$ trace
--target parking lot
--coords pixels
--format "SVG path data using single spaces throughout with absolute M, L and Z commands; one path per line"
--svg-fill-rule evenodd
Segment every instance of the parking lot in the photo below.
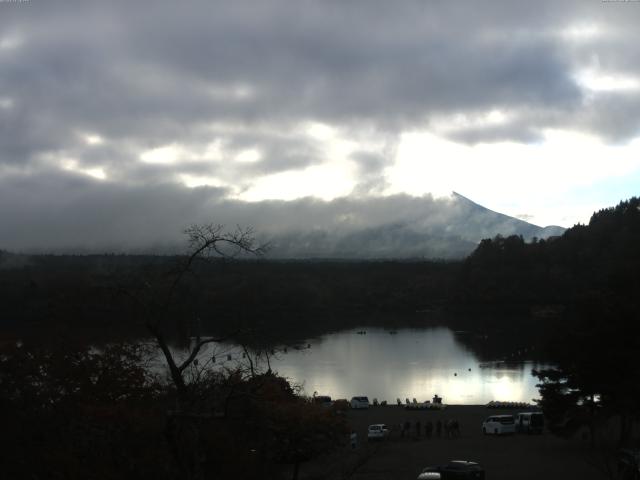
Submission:
M 361 480 L 388 479 L 415 479 L 421 470 L 428 465 L 441 464 L 453 459 L 477 461 L 484 466 L 487 479 L 495 480 L 534 479 L 599 479 L 608 478 L 604 470 L 604 459 L 590 451 L 588 442 L 575 439 L 565 440 L 546 432 L 541 435 L 518 434 L 501 436 L 482 435 L 481 422 L 490 415 L 503 414 L 516 414 L 517 410 L 490 410 L 483 406 L 450 406 L 441 411 L 410 411 L 398 406 L 385 406 L 359 410 L 350 410 L 348 414 L 349 423 L 357 433 L 358 443 L 356 449 L 349 454 L 360 458 L 351 469 L 350 478 Z M 460 426 L 460 436 L 452 438 L 434 435 L 429 439 L 425 438 L 424 426 L 429 420 L 435 425 L 438 420 L 444 423 L 448 419 L 456 419 Z M 385 423 L 391 428 L 391 436 L 385 441 L 367 442 L 367 432 L 368 424 Z M 400 426 L 407 421 L 411 426 L 409 435 L 401 436 Z M 422 428 L 420 438 L 414 431 L 419 420 Z

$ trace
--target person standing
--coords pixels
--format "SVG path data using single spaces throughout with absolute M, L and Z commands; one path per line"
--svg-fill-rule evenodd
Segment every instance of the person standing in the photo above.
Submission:
M 457 419 L 454 419 L 453 422 L 453 430 L 455 438 L 460 436 L 460 427 L 459 423 Z
M 429 439 L 431 438 L 433 430 L 433 424 L 430 419 L 429 421 L 426 422 L 425 427 L 425 436 Z
M 443 423 L 444 435 L 447 438 L 452 438 L 453 434 L 452 425 L 452 421 L 453 420 L 449 419 Z
M 357 433 L 354 431 L 352 431 L 350 435 L 350 439 L 351 447 L 352 449 L 356 449 L 357 445 Z

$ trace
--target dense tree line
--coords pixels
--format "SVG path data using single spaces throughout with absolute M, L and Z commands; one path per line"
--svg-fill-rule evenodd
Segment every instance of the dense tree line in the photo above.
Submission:
M 193 266 L 194 274 L 185 278 L 171 307 L 177 315 L 192 319 L 199 318 L 200 325 L 220 334 L 241 324 L 261 327 L 274 337 L 303 336 L 375 321 L 377 317 L 390 312 L 398 316 L 441 307 L 451 295 L 460 264 L 452 262 L 425 262 L 267 261 L 259 259 L 235 261 L 221 259 L 209 261 L 197 261 Z M 162 282 L 179 261 L 179 257 L 133 256 L 117 255 L 71 256 L 42 255 L 26 257 L 4 254 L 14 265 L 10 268 L 2 268 L 0 259 L 0 301 L 3 306 L 0 319 L 3 331 L 47 328 L 82 332 L 83 337 L 120 333 L 136 337 L 146 332 L 137 320 L 131 299 L 122 292 L 140 292 L 145 284 Z M 189 321 L 182 326 L 189 330 Z
M 0 346 L 0 420 L 3 426 L 3 448 L 0 454 L 3 478 L 22 479 L 69 479 L 212 478 L 291 478 L 290 472 L 305 462 L 346 443 L 346 426 L 343 416 L 299 396 L 288 382 L 267 370 L 251 371 L 240 365 L 231 370 L 208 371 L 192 369 L 188 378 L 189 408 L 176 409 L 176 389 L 146 366 L 147 352 L 137 344 L 112 345 L 99 350 L 57 340 L 19 343 L 6 342 Z
M 523 309 L 536 305 L 552 305 L 553 321 L 538 325 L 545 330 L 545 349 L 555 368 L 537 372 L 541 381 L 542 405 L 554 429 L 560 433 L 572 433 L 582 426 L 588 426 L 594 439 L 600 426 L 614 418 L 619 420 L 619 443 L 631 442 L 632 424 L 640 418 L 637 400 L 640 390 L 640 365 L 636 359 L 640 348 L 640 248 L 640 198 L 632 198 L 613 207 L 594 213 L 588 225 L 578 225 L 566 231 L 562 237 L 526 243 L 520 237 L 496 238 L 483 241 L 463 265 L 458 300 L 466 305 L 516 305 Z
M 464 263 L 457 287 L 456 302 L 472 304 L 513 304 L 527 306 L 538 304 L 572 304 L 576 298 L 592 290 L 614 291 L 627 294 L 637 285 L 638 279 L 636 274 L 640 256 L 637 246 L 640 241 L 640 215 L 638 198 L 632 198 L 614 207 L 594 213 L 588 225 L 577 225 L 569 229 L 560 237 L 555 237 L 545 240 L 534 240 L 528 243 L 518 236 L 484 239 Z

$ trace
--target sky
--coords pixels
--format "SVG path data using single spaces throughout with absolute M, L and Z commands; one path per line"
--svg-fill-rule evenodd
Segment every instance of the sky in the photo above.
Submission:
M 74 245 L 139 236 L 141 242 L 164 241 L 163 232 L 206 220 L 232 222 L 234 210 L 253 211 L 241 218 L 260 225 L 261 205 L 287 201 L 289 219 L 297 204 L 334 204 L 338 202 L 422 197 L 448 199 L 453 190 L 491 209 L 543 226 L 586 223 L 593 212 L 640 193 L 640 1 L 382 0 L 112 1 L 0 0 L 0 226 L 0 246 Z M 267 219 L 274 229 L 282 219 Z

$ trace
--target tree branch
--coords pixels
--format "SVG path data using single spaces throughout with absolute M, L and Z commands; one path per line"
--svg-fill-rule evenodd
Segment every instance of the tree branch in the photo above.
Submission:
M 208 338 L 206 339 L 198 340 L 196 344 L 188 357 L 178 367 L 178 371 L 182 372 L 194 361 L 202 348 L 204 346 L 210 343 L 218 343 L 222 342 L 226 340 L 226 338 Z

